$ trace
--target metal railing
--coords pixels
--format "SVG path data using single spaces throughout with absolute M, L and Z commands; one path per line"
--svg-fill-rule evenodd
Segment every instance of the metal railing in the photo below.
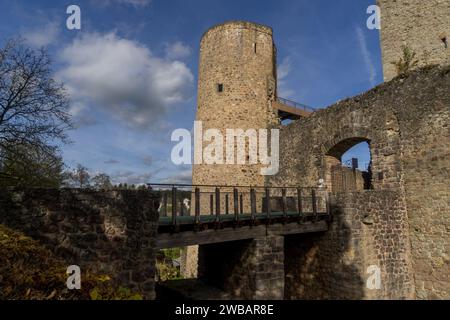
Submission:
M 177 229 L 180 224 L 191 225 L 213 224 L 217 226 L 223 223 L 234 226 L 242 224 L 253 225 L 256 221 L 270 223 L 303 220 L 310 217 L 313 222 L 323 216 L 329 216 L 328 193 L 323 189 L 312 187 L 274 187 L 199 185 L 151 183 L 147 185 L 160 194 L 160 206 L 158 210 L 160 215 L 160 226 L 170 226 Z
M 279 97 L 277 97 L 277 100 L 278 102 L 283 104 L 289 106 L 299 109 L 306 110 L 304 111 L 312 112 L 316 111 L 315 109 L 311 107 L 294 101 L 287 99 Z

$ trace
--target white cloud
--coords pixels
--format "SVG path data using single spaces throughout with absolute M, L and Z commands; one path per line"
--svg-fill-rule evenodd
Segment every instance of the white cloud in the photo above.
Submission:
M 130 4 L 136 7 L 143 7 L 148 6 L 151 2 L 151 0 L 116 0 L 117 2 L 125 4 Z
M 278 93 L 280 97 L 286 98 L 290 98 L 294 93 L 294 91 L 288 88 L 286 83 L 284 79 L 288 76 L 291 70 L 292 66 L 290 57 L 286 57 L 282 60 L 281 64 L 279 64 L 277 68 L 278 86 Z
M 286 57 L 286 59 L 285 57 L 280 65 L 279 64 L 277 71 L 279 81 L 280 80 L 284 79 L 290 72 L 291 70 L 291 61 L 290 57 Z
M 120 4 L 131 5 L 137 8 L 140 8 L 145 7 L 151 4 L 152 0 L 90 0 L 96 4 L 99 4 L 104 6 L 109 5 L 116 4 Z
M 143 157 L 142 160 L 143 164 L 147 166 L 152 166 L 153 164 L 153 157 L 148 155 L 147 155 Z
M 104 160 L 104 164 L 118 164 L 121 162 L 115 159 L 109 159 L 105 161 Z
M 372 86 L 375 86 L 376 70 L 372 60 L 371 55 L 368 49 L 367 44 L 366 38 L 362 29 L 358 26 L 356 26 L 356 31 L 358 42 L 366 67 L 367 71 L 369 75 L 369 80 Z
M 110 176 L 113 184 L 127 183 L 129 185 L 133 184 L 138 185 L 149 183 L 152 175 L 151 173 L 136 173 L 132 171 L 120 171 Z
M 148 48 L 137 42 L 121 38 L 114 33 L 103 34 L 91 33 L 76 39 L 60 53 L 60 58 L 65 67 L 56 74 L 67 86 L 72 99 L 76 103 L 99 106 L 114 117 L 135 128 L 148 128 L 155 125 L 170 104 L 180 102 L 191 97 L 193 90 L 193 76 L 190 70 L 183 62 L 155 57 Z
M 192 51 L 192 49 L 187 45 L 186 45 L 179 41 L 176 42 L 171 44 L 167 44 L 165 50 L 167 59 L 182 59 L 187 57 L 191 55 Z
M 192 169 L 185 169 L 187 170 L 180 171 L 175 173 L 171 176 L 169 178 L 163 179 L 161 183 L 165 183 L 169 184 L 173 183 L 184 184 L 191 184 L 192 182 Z
M 61 26 L 56 22 L 48 22 L 43 28 L 39 28 L 31 30 L 27 30 L 23 32 L 23 36 L 28 43 L 32 46 L 37 47 L 42 47 L 47 46 L 52 43 L 55 42 L 58 37 L 60 30 Z
M 72 119 L 76 127 L 88 126 L 93 125 L 97 123 L 96 119 L 88 112 L 89 108 L 85 104 L 75 100 L 70 106 L 69 111 L 72 117 Z

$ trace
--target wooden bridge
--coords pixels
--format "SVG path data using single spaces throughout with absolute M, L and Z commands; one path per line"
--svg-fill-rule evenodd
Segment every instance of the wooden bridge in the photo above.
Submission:
M 221 186 L 174 184 L 148 184 L 152 189 L 159 192 L 161 196 L 159 211 L 160 216 L 159 221 L 157 244 L 158 248 L 180 247 L 257 238 L 270 234 L 277 235 L 284 235 L 326 231 L 328 227 L 328 221 L 331 217 L 329 208 L 328 193 L 322 189 L 316 188 L 286 187 Z

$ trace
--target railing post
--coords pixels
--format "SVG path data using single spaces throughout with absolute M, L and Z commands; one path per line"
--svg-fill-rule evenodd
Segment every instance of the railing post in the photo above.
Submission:
M 234 211 L 235 218 L 234 219 L 236 226 L 239 222 L 239 216 L 238 199 L 238 190 L 239 189 L 235 188 L 233 190 Z
M 316 190 L 313 188 L 311 192 L 312 200 L 312 207 L 313 211 L 314 221 L 317 221 L 318 216 L 317 215 L 317 205 Z
M 226 193 L 225 198 L 225 214 L 228 215 L 229 215 L 229 197 L 228 193 Z
M 244 214 L 243 201 L 243 194 L 241 193 L 239 198 L 240 206 L 240 214 Z
M 299 221 L 300 223 L 303 216 L 303 211 L 302 194 L 302 190 L 301 188 L 297 188 L 297 197 L 298 213 Z
M 287 219 L 287 205 L 286 192 L 286 188 L 282 188 L 282 204 L 283 218 L 286 219 Z
M 195 224 L 198 225 L 200 224 L 200 190 L 197 186 L 195 189 Z
M 178 188 L 174 187 L 172 189 L 172 224 L 175 231 L 177 231 L 178 224 L 177 221 L 177 189 Z
M 270 223 L 271 215 L 270 198 L 270 189 L 266 187 L 265 189 L 266 207 L 267 223 Z
M 220 223 L 220 190 L 217 186 L 215 189 L 215 196 L 216 214 L 215 223 L 218 224 Z
M 326 205 L 326 209 L 327 217 L 328 221 L 331 221 L 331 215 L 330 198 L 330 194 L 327 190 L 326 192 L 326 199 L 325 197 Z
M 256 214 L 256 194 L 255 189 L 252 188 L 250 191 L 251 210 L 251 218 L 252 224 L 254 223 Z
M 213 194 L 210 194 L 210 214 L 211 216 L 214 215 L 214 198 Z
M 163 217 L 167 217 L 167 203 L 168 201 L 167 192 L 168 191 L 164 192 L 163 197 Z
M 183 205 L 183 199 L 181 196 L 179 200 L 180 206 L 180 216 L 185 216 L 185 212 L 183 207 L 184 203 Z

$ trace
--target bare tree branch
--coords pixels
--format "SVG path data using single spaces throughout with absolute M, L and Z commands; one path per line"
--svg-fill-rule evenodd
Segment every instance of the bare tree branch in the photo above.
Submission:
M 15 39 L 7 42 L 4 48 L 0 48 L 0 148 L 6 148 L 11 142 L 15 145 L 22 144 L 31 145 L 35 148 L 39 148 L 45 151 L 48 144 L 53 145 L 59 142 L 68 142 L 66 132 L 73 127 L 68 110 L 69 106 L 69 100 L 64 86 L 56 82 L 51 75 L 51 63 L 48 55 L 45 50 L 34 50 L 24 45 L 24 41 L 20 39 Z

